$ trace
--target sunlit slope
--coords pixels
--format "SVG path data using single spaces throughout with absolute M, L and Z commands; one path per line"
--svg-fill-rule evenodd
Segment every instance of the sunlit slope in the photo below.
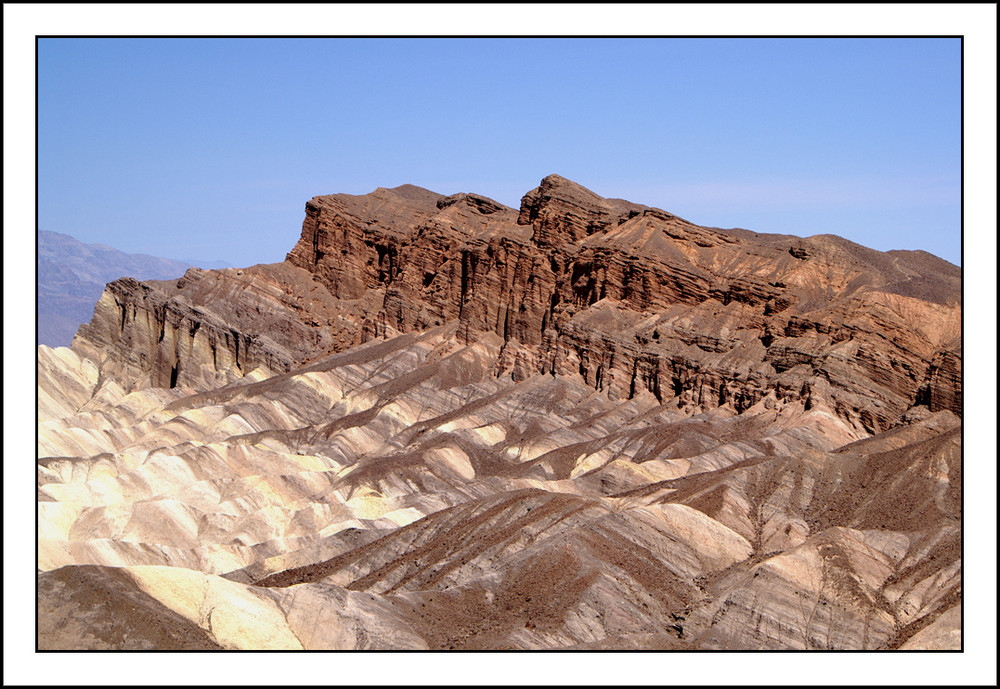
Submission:
M 823 407 L 769 397 L 739 415 L 726 406 L 694 416 L 646 394 L 613 401 L 577 379 L 540 374 L 517 382 L 493 373 L 504 341 L 487 336 L 470 345 L 455 339 L 455 322 L 425 332 L 390 335 L 277 376 L 262 371 L 215 390 L 148 388 L 87 403 L 87 390 L 96 383 L 85 360 L 51 349 L 39 396 L 72 379 L 78 396 L 40 417 L 38 479 L 40 597 L 51 619 L 70 618 L 80 609 L 60 600 L 93 595 L 95 572 L 114 571 L 112 596 L 181 626 L 184 647 L 240 648 L 893 648 L 931 638 L 955 644 L 954 610 L 960 599 L 959 420 L 947 410 L 880 436 L 868 436 Z M 63 636 L 42 629 L 39 642 L 46 647 L 115 647 L 117 636 Z

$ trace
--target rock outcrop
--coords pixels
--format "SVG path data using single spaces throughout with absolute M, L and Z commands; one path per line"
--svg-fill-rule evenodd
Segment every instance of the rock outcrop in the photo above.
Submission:
M 348 304 L 332 297 L 326 287 L 308 272 L 285 263 L 209 272 L 192 267 L 178 280 L 162 282 L 140 282 L 127 277 L 109 284 L 96 307 L 93 320 L 79 329 L 73 348 L 99 362 L 105 375 L 125 383 L 128 388 L 186 386 L 204 390 L 261 369 L 269 373 L 282 372 L 316 355 L 336 351 L 361 342 L 359 325 L 372 305 Z
M 68 347 L 78 328 L 92 316 L 95 303 L 103 293 L 106 283 L 124 276 L 129 276 L 139 279 L 170 279 L 182 275 L 192 264 L 148 255 L 124 253 L 104 245 L 83 243 L 68 235 L 44 231 L 38 231 L 38 329 L 37 334 L 38 344 L 53 347 Z
M 833 236 L 801 238 L 699 227 L 666 212 L 618 200 L 607 200 L 554 174 L 523 198 L 520 213 L 473 193 L 446 197 L 412 186 L 378 190 L 366 196 L 319 196 L 308 202 L 301 237 L 283 264 L 224 271 L 191 270 L 177 282 L 143 283 L 125 280 L 110 284 L 91 322 L 79 331 L 75 348 L 124 368 L 131 386 L 188 384 L 196 389 L 262 367 L 275 373 L 388 332 L 419 331 L 458 319 L 461 337 L 471 341 L 490 331 L 506 343 L 495 373 L 520 380 L 539 372 L 578 376 L 612 398 L 630 398 L 643 389 L 680 408 L 703 410 L 727 404 L 740 413 L 768 397 L 822 406 L 870 433 L 893 427 L 916 407 L 961 413 L 960 269 L 923 252 L 877 252 Z
M 190 270 L 179 281 L 111 283 L 71 349 L 39 349 L 39 599 L 49 619 L 39 630 L 40 648 L 837 649 L 953 648 L 961 643 L 961 314 L 959 269 L 923 252 L 877 252 L 832 236 L 801 238 L 701 227 L 659 209 L 608 199 L 553 174 L 525 196 L 519 211 L 473 193 L 443 196 L 414 186 L 310 199 L 300 238 L 284 262 L 242 269 Z M 158 623 L 139 630 L 144 614 Z

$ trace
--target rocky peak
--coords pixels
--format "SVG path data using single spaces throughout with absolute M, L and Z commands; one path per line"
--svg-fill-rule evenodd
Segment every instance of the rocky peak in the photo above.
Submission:
M 531 225 L 534 231 L 532 241 L 540 247 L 553 247 L 574 242 L 619 223 L 642 212 L 646 207 L 624 201 L 606 199 L 578 184 L 555 174 L 544 177 L 539 186 L 523 197 L 517 221 L 519 225 Z
M 477 212 L 486 215 L 507 209 L 507 207 L 487 197 L 469 193 L 461 193 L 441 198 L 437 202 L 437 207 L 442 209 L 460 202 L 468 206 Z
M 380 187 L 379 189 L 385 191 L 401 198 L 425 203 L 435 201 L 442 196 L 437 193 L 422 187 L 410 184 L 404 184 L 399 186 L 391 188 L 384 188 Z

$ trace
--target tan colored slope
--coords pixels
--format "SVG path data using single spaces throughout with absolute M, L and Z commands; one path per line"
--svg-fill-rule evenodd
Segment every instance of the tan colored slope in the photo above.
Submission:
M 75 561 L 97 564 L 136 564 L 144 559 L 224 571 L 250 565 L 259 549 L 270 557 L 304 539 L 323 537 L 349 527 L 399 526 L 448 506 L 510 488 L 533 486 L 563 491 L 610 494 L 612 486 L 590 478 L 607 465 L 634 466 L 639 480 L 703 472 L 765 453 L 765 444 L 731 445 L 709 436 L 695 456 L 677 456 L 670 443 L 655 440 L 658 427 L 673 427 L 679 415 L 665 410 L 650 418 L 651 399 L 609 405 L 584 387 L 545 376 L 515 385 L 487 375 L 496 347 L 448 345 L 444 331 L 415 339 L 409 335 L 334 358 L 303 373 L 287 374 L 184 398 L 181 389 L 134 392 L 113 407 L 43 424 L 40 436 L 39 496 L 45 546 L 40 564 L 48 568 Z M 680 425 L 679 443 L 698 430 Z M 665 451 L 675 456 L 647 462 Z
M 538 375 L 519 382 L 492 374 L 503 345 L 499 338 L 462 345 L 448 327 L 368 343 L 284 374 L 258 373 L 212 391 L 148 388 L 42 424 L 39 439 L 39 581 L 58 576 L 89 591 L 84 565 L 111 566 L 153 601 L 141 603 L 158 616 L 163 606 L 209 635 L 190 638 L 234 648 L 296 643 L 309 648 L 408 647 L 505 648 L 632 647 L 859 648 L 900 647 L 928 627 L 915 643 L 954 638 L 946 611 L 958 601 L 958 419 L 946 411 L 880 436 L 868 437 L 824 408 L 769 399 L 740 415 L 725 407 L 692 416 L 644 394 L 616 402 L 571 378 Z M 820 579 L 831 547 L 836 573 Z M 60 620 L 74 612 L 53 602 L 52 615 Z M 58 387 L 63 375 L 56 371 L 41 382 Z M 67 376 L 87 366 L 69 359 Z M 802 616 L 807 605 L 832 612 Z M 75 644 L 56 633 L 51 644 Z
M 139 566 L 124 568 L 69 566 L 39 575 L 39 616 L 38 647 L 43 650 L 353 650 L 365 649 L 402 650 L 427 648 L 422 639 L 404 626 L 390 607 L 369 596 L 329 587 L 270 590 L 247 586 L 204 573 L 177 567 Z
M 65 347 L 55 348 L 39 345 L 37 368 L 39 382 L 38 387 L 38 416 L 40 422 L 70 416 L 82 408 L 93 396 L 97 386 L 99 377 L 98 367 L 89 359 L 82 357 L 79 353 Z

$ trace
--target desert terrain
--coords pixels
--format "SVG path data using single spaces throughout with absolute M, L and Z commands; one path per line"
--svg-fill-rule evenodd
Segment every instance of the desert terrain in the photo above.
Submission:
M 514 209 L 475 193 L 444 195 L 408 185 L 362 195 L 332 194 L 307 201 L 301 234 L 282 263 L 215 270 L 192 268 L 177 280 L 111 281 L 69 348 L 38 347 L 37 510 L 38 649 L 46 650 L 369 650 L 855 650 L 960 649 L 962 645 L 962 384 L 961 269 L 924 251 L 875 251 L 833 235 L 793 236 L 703 227 L 660 209 L 602 196 L 558 175 L 547 176 Z

